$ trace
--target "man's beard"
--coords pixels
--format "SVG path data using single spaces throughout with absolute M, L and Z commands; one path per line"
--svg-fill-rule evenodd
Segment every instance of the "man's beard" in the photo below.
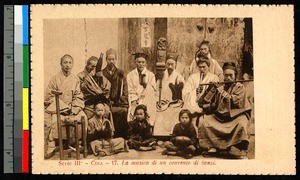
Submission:
M 116 68 L 114 64 L 113 63 L 109 63 L 107 66 L 108 69 L 111 70 L 115 69 Z
M 175 69 L 166 69 L 168 70 L 168 74 L 171 75 L 174 70 Z

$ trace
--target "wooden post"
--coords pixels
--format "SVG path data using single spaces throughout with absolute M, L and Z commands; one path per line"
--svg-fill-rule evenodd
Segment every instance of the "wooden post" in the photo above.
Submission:
M 58 91 L 56 91 L 52 90 L 51 93 L 55 95 L 56 106 L 57 122 L 58 133 L 59 143 L 59 150 L 60 160 L 63 160 L 63 151 L 62 134 L 61 122 L 60 113 L 59 96 L 63 94 L 62 92 Z
M 87 141 L 86 143 L 87 135 L 86 126 L 84 116 L 81 116 L 81 121 L 82 133 L 83 149 L 83 157 L 86 158 L 87 156 Z
M 70 128 L 69 124 L 65 124 L 66 131 L 67 141 L 67 146 L 69 149 L 71 139 L 70 138 Z M 72 157 L 71 156 L 71 152 L 68 152 L 68 158 Z
M 76 159 L 79 160 L 80 156 L 79 150 L 79 146 L 78 131 L 78 121 L 76 120 L 74 120 L 75 132 L 75 139 L 76 153 Z

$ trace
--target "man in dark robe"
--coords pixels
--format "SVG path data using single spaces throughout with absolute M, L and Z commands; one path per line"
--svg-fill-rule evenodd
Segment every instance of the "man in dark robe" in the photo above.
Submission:
M 84 110 L 89 120 L 94 114 L 94 106 L 99 103 L 107 103 L 108 101 L 109 93 L 111 85 L 109 81 L 104 77 L 103 76 L 101 71 L 97 72 L 96 73 L 96 68 L 97 66 L 101 66 L 102 64 L 101 60 L 98 60 L 98 58 L 94 56 L 91 56 L 87 61 L 87 63 L 84 70 L 78 74 L 78 76 L 80 80 L 80 87 L 82 92 L 84 96 L 85 106 Z
M 111 84 L 110 94 L 109 96 L 111 112 L 112 112 L 115 128 L 115 137 L 120 137 L 127 138 L 128 122 L 127 124 L 128 102 L 128 88 L 127 84 L 126 75 L 124 71 L 116 67 L 117 56 L 117 52 L 114 49 L 110 49 L 106 51 L 106 57 L 107 65 L 102 71 L 104 77 L 108 79 Z

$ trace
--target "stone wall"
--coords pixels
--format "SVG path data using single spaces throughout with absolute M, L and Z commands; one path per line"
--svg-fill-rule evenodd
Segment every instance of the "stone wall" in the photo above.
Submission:
M 212 57 L 220 63 L 221 67 L 225 61 L 234 61 L 239 66 L 239 72 L 241 72 L 244 47 L 245 25 L 244 19 L 238 18 L 155 18 L 147 18 L 147 22 L 149 23 L 151 31 L 152 46 L 149 48 L 140 48 L 140 38 L 141 34 L 140 31 L 141 25 L 145 20 L 145 18 L 130 18 L 128 19 L 119 19 L 119 50 L 122 61 L 121 67 L 129 71 L 134 68 L 134 61 L 131 53 L 136 51 L 142 49 L 150 54 L 150 59 L 148 66 L 150 70 L 155 71 L 156 52 L 156 42 L 159 36 L 165 35 L 167 39 L 167 52 L 175 52 L 180 55 L 178 60 L 179 62 L 177 69 L 181 72 L 183 72 L 184 67 L 189 66 L 194 57 L 199 45 L 203 40 L 204 38 L 210 41 L 211 45 Z
M 184 66 L 190 65 L 191 61 L 195 58 L 195 53 L 198 49 L 199 44 L 205 39 L 210 40 L 211 47 L 212 57 L 218 61 L 221 66 L 227 61 L 232 61 L 238 64 L 239 69 L 241 66 L 242 52 L 244 44 L 244 23 L 243 19 L 223 18 L 186 18 L 182 19 L 174 18 L 168 18 L 168 38 L 169 50 L 177 52 L 181 55 L 180 57 L 180 61 Z

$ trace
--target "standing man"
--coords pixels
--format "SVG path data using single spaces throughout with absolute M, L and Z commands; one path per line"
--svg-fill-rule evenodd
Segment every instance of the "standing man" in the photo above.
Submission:
M 157 108 L 158 111 L 156 115 L 156 119 L 154 127 L 154 135 L 163 136 L 169 136 L 172 132 L 174 125 L 179 121 L 176 119 L 173 117 L 177 117 L 180 111 L 183 104 L 182 97 L 182 92 L 184 85 L 184 79 L 181 74 L 176 71 L 176 67 L 177 63 L 178 55 L 173 53 L 168 53 L 166 59 L 166 69 L 163 74 L 161 85 L 161 103 L 158 99 Z
M 219 82 L 219 78 L 216 75 L 209 72 L 210 66 L 211 65 L 209 60 L 208 57 L 204 56 L 200 56 L 199 60 L 197 61 L 197 65 L 199 69 L 199 72 L 197 73 L 192 74 L 188 79 L 183 90 L 183 94 L 184 106 L 192 112 L 190 113 L 202 113 L 203 109 L 199 107 L 198 103 L 199 99 L 203 96 L 206 91 L 208 87 L 208 85 L 201 86 L 203 85 L 200 84 L 215 82 Z
M 135 59 L 136 68 L 130 72 L 127 76 L 127 80 L 129 96 L 129 106 L 128 121 L 132 120 L 135 108 L 137 105 L 142 104 L 146 105 L 147 107 L 150 118 L 149 119 L 150 125 L 153 126 L 154 124 L 155 119 L 156 115 L 156 84 L 155 75 L 145 67 L 147 66 L 148 55 L 142 52 L 138 52 L 138 53 L 133 54 Z
M 83 115 L 84 118 L 87 125 L 87 118 L 83 110 L 84 106 L 83 95 L 80 89 L 80 82 L 79 77 L 71 73 L 72 68 L 74 63 L 72 56 L 65 54 L 61 59 L 60 66 L 61 64 L 61 71 L 57 74 L 52 77 L 46 89 L 45 99 L 44 103 L 45 109 L 45 131 L 48 130 L 45 134 L 45 138 L 49 140 L 58 139 L 57 122 L 56 107 L 55 96 L 51 92 L 52 90 L 59 91 L 63 93 L 59 98 L 60 108 L 61 120 L 72 119 L 76 119 L 80 120 Z M 66 133 L 64 127 L 62 130 L 63 139 L 66 139 Z M 46 152 L 45 151 L 45 158 L 50 158 Z M 73 139 L 72 134 L 70 139 Z M 51 154 L 53 155 L 54 150 Z M 47 146 L 47 143 L 44 145 Z
M 111 85 L 109 81 L 104 77 L 103 76 L 101 71 L 97 72 L 96 71 L 96 66 L 101 66 L 103 62 L 99 62 L 98 58 L 94 56 L 91 56 L 87 61 L 87 63 L 84 70 L 77 75 L 80 79 L 81 85 L 80 83 L 81 90 L 84 96 L 85 106 L 84 110 L 89 120 L 94 114 L 94 106 L 99 103 L 108 103 L 109 92 L 110 90 Z M 100 63 L 101 65 L 98 64 Z
M 111 84 L 110 94 L 109 96 L 110 106 L 113 117 L 115 128 L 115 137 L 121 137 L 125 138 L 127 137 L 128 125 L 127 121 L 128 105 L 129 107 L 128 100 L 128 89 L 126 77 L 126 73 L 122 70 L 117 68 L 116 65 L 117 57 L 117 53 L 114 49 L 110 49 L 106 51 L 106 58 L 107 66 L 103 69 L 102 74 L 103 72 L 103 76 L 107 78 Z
M 198 53 L 197 52 L 196 57 L 192 62 L 189 68 L 189 75 L 191 75 L 195 73 L 199 72 L 199 68 L 197 66 L 197 61 L 199 60 L 200 56 L 206 56 L 209 60 L 210 65 L 209 70 L 210 73 L 213 74 L 214 74 L 219 77 L 220 80 L 223 80 L 223 71 L 221 67 L 217 61 L 211 57 L 211 50 L 209 45 L 209 41 L 203 40 L 200 45 Z

